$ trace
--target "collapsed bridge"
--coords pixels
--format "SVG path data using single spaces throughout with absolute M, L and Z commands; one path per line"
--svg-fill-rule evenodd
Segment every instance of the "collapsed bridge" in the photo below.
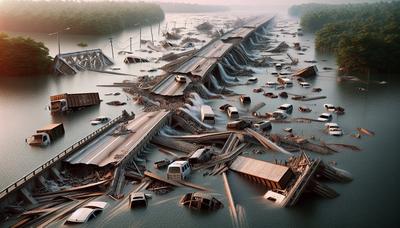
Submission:
M 182 96 L 186 88 L 191 83 L 180 83 L 172 79 L 174 75 L 184 75 L 189 77 L 192 82 L 201 82 L 209 89 L 217 92 L 221 92 L 225 86 L 235 85 L 238 81 L 228 74 L 234 75 L 241 71 L 248 75 L 248 71 L 243 71 L 243 66 L 255 60 L 249 52 L 254 46 L 262 44 L 266 39 L 262 34 L 267 33 L 266 28 L 270 25 L 274 18 L 268 17 L 256 17 L 251 19 L 242 26 L 228 32 L 221 37 L 213 40 L 196 52 L 187 58 L 180 58 L 175 61 L 170 63 L 162 68 L 168 73 L 166 78 L 153 87 L 152 93 L 165 96 Z M 169 88 L 177 88 L 172 90 Z

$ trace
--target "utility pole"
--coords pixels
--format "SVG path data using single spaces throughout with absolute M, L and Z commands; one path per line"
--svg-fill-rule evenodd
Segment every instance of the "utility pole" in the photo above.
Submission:
M 154 42 L 153 37 L 152 25 L 151 27 L 150 25 L 151 37 L 152 42 Z
M 58 46 L 58 51 L 59 57 L 61 53 L 60 40 L 60 34 L 59 33 L 61 32 L 57 32 L 57 36 Z
M 141 48 L 141 43 L 142 45 L 141 39 L 142 41 L 141 36 L 142 32 L 141 31 L 141 25 L 139 28 L 139 48 Z
M 168 28 L 168 23 L 166 23 L 165 28 L 165 32 L 169 31 L 167 30 Z
M 132 52 L 132 37 L 130 37 L 130 52 Z
M 160 21 L 158 24 L 158 36 L 160 36 Z
M 50 36 L 57 35 L 58 51 L 58 55 L 62 54 L 61 53 L 61 48 L 60 35 L 61 31 L 58 31 L 53 33 L 47 34 Z M 68 28 L 64 28 L 63 31 L 67 31 L 71 29 L 71 27 L 66 27 Z
M 114 55 L 113 42 L 112 38 L 109 38 L 111 47 L 112 55 L 113 60 L 114 59 Z
M 187 20 L 185 20 L 185 26 L 184 26 L 186 30 Z

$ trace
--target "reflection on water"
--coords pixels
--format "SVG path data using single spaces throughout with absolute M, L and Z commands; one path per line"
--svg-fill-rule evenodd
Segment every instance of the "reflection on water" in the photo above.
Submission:
M 272 207 L 260 198 L 266 191 L 261 187 L 253 184 L 246 179 L 232 173 L 228 176 L 236 203 L 241 205 L 244 223 L 252 227 L 343 227 L 391 225 L 398 219 L 394 213 L 397 205 L 396 195 L 400 176 L 397 170 L 398 151 L 396 142 L 399 128 L 398 114 L 400 106 L 399 75 L 387 76 L 371 75 L 370 81 L 383 80 L 389 81 L 387 85 L 369 84 L 367 92 L 361 92 L 357 88 L 367 86 L 361 83 L 337 82 L 335 71 L 322 70 L 323 66 L 336 68 L 335 59 L 331 56 L 314 53 L 313 35 L 306 35 L 302 37 L 296 38 L 283 36 L 276 39 L 286 39 L 290 45 L 298 39 L 302 46 L 309 48 L 301 58 L 299 67 L 308 65 L 303 60 L 318 60 L 317 66 L 320 70 L 318 77 L 309 81 L 313 86 L 323 88 L 321 95 L 326 95 L 328 99 L 305 102 L 280 99 L 269 99 L 260 94 L 252 93 L 253 89 L 259 87 L 267 82 L 277 80 L 270 73 L 275 71 L 271 68 L 254 69 L 258 78 L 258 84 L 233 87 L 236 93 L 252 95 L 253 104 L 263 101 L 267 104 L 259 112 L 272 112 L 283 103 L 292 103 L 295 108 L 304 104 L 312 108 L 313 112 L 304 114 L 296 111 L 291 116 L 314 118 L 324 110 L 322 104 L 329 103 L 346 107 L 346 115 L 334 118 L 342 127 L 345 133 L 344 137 L 336 138 L 323 134 L 321 123 L 301 124 L 274 124 L 273 133 L 282 133 L 282 129 L 291 126 L 296 134 L 315 137 L 328 142 L 354 144 L 362 148 L 362 152 L 354 152 L 344 151 L 333 155 L 321 157 L 327 161 L 336 161 L 339 167 L 351 172 L 355 180 L 345 185 L 331 185 L 342 195 L 336 199 L 328 200 L 309 198 L 293 209 L 281 209 Z M 136 77 L 109 75 L 91 72 L 84 72 L 74 76 L 45 76 L 34 78 L 0 78 L 0 172 L 2 188 L 35 168 L 96 128 L 90 125 L 89 120 L 99 115 L 115 117 L 125 108 L 129 111 L 139 112 L 142 108 L 137 106 L 123 93 L 119 96 L 104 96 L 105 93 L 121 91 L 117 88 L 97 87 L 96 84 L 109 84 Z M 178 205 L 178 197 L 192 190 L 180 188 L 166 195 L 154 195 L 147 209 L 133 212 L 121 204 L 121 210 L 109 217 L 111 206 L 97 219 L 83 226 L 92 227 L 96 226 L 147 227 L 227 227 L 231 225 L 228 207 L 206 215 L 193 212 Z M 60 93 L 89 92 L 98 91 L 103 102 L 100 106 L 88 108 L 78 112 L 65 115 L 51 116 L 46 108 L 50 95 Z M 64 122 L 66 135 L 47 148 L 31 148 L 24 143 L 24 139 L 36 130 L 51 122 Z M 110 56 L 108 37 L 66 36 L 62 38 L 62 50 L 81 50 L 75 45 L 80 42 L 87 42 L 90 48 L 102 48 Z M 167 16 L 161 27 L 176 20 L 178 28 L 185 20 L 189 20 L 187 32 L 194 31 L 193 26 L 217 15 L 173 14 Z M 116 67 L 121 67 L 121 71 L 137 75 L 150 74 L 139 70 L 160 67 L 163 63 L 153 63 L 138 65 L 122 65 L 123 56 L 116 55 Z M 129 36 L 138 41 L 138 30 L 128 30 L 112 36 L 116 42 L 116 52 L 129 46 Z M 192 180 L 223 193 L 223 185 L 220 176 L 206 177 L 195 175 Z M 208 105 L 219 107 L 228 101 L 244 111 L 248 108 L 241 105 L 237 97 L 228 97 L 224 100 L 220 99 L 204 101 Z M 359 140 L 349 136 L 358 126 L 376 131 L 376 137 L 364 137 Z M 256 155 L 246 151 L 246 155 L 268 160 L 285 159 L 285 154 L 271 153 Z M 149 148 L 148 160 L 145 164 L 150 167 L 153 162 L 167 157 L 153 148 Z M 35 34 L 34 37 L 46 43 L 50 48 L 52 54 L 56 53 L 56 44 L 53 37 Z M 226 115 L 216 110 L 218 129 L 225 129 Z M 104 103 L 113 100 L 127 101 L 129 105 L 121 107 L 108 106 Z M 312 94 L 296 85 L 287 91 L 294 94 Z M 225 18 L 236 18 L 232 15 L 218 15 L 215 20 L 222 28 Z M 159 57 L 159 53 L 145 54 L 137 51 L 138 55 L 145 57 Z M 150 39 L 148 28 L 143 28 L 143 39 Z M 227 205 L 225 197 L 217 196 Z M 138 49 L 138 42 L 134 43 L 134 50 Z M 293 57 L 297 55 L 293 50 L 289 50 Z M 204 35 L 200 35 L 201 39 L 209 39 Z M 277 92 L 270 89 L 265 89 L 269 92 Z

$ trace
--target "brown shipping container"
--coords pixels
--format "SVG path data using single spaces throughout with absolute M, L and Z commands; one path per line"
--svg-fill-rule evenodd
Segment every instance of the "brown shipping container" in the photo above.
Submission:
M 50 95 L 50 100 L 53 101 L 64 99 L 67 101 L 68 107 L 69 109 L 73 109 L 83 107 L 100 104 L 100 100 L 99 95 L 98 93 L 82 93 L 72 94 L 64 93 L 66 94 L 62 94 L 51 96 Z
M 47 133 L 50 137 L 51 141 L 53 141 L 57 138 L 62 137 L 60 136 L 64 135 L 65 131 L 62 123 L 58 123 L 54 124 L 49 124 L 49 125 L 38 130 L 37 129 L 37 133 L 43 133 L 41 132 Z

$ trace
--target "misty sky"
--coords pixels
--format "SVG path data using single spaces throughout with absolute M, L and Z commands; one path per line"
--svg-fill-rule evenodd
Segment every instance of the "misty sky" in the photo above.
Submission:
M 300 3 L 314 2 L 330 4 L 349 3 L 371 2 L 373 0 L 142 0 L 140 1 L 153 2 L 175 2 L 192 3 L 212 5 L 264 5 L 268 5 L 273 6 L 271 5 L 280 6 L 288 6 L 302 4 Z M 382 1 L 386 1 L 388 0 L 384 0 Z M 380 0 L 375 0 L 378 1 Z
M 304 2 L 308 2 L 311 0 L 156 0 L 157 1 L 160 2 L 180 2 L 189 3 L 206 4 L 227 5 L 234 5 L 232 4 L 239 5 L 245 5 L 249 4 L 254 5 L 291 5 L 298 4 Z M 155 2 L 155 1 L 155 0 L 144 0 L 144 1 L 151 2 Z

